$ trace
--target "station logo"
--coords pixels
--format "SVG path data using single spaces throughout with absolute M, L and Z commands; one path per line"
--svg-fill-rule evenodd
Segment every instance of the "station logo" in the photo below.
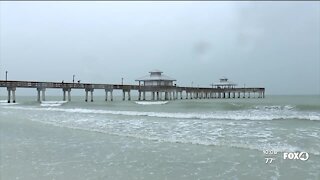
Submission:
M 283 159 L 293 160 L 297 160 L 306 161 L 309 159 L 309 154 L 306 152 L 284 152 L 283 155 Z

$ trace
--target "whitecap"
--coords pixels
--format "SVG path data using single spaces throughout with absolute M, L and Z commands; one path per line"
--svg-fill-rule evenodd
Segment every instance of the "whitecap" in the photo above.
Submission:
M 8 104 L 8 100 L 0 100 L 0 104 L 1 106 L 5 106 L 16 105 L 20 103 L 11 103 L 13 102 L 9 103 Z
M 40 105 L 46 107 L 55 107 L 60 106 L 65 103 L 67 103 L 67 101 L 42 101 Z
M 136 104 L 145 105 L 161 105 L 166 104 L 169 102 L 167 101 L 135 101 Z
M 8 108 L 16 108 L 28 110 L 43 110 L 64 112 L 71 113 L 99 114 L 123 115 L 126 116 L 142 116 L 162 118 L 188 119 L 196 119 L 229 120 L 261 120 L 259 121 L 268 120 L 276 120 L 291 119 L 314 120 L 320 120 L 320 113 L 310 112 L 298 112 L 294 111 L 282 112 L 274 113 L 276 112 L 268 112 L 256 110 L 246 110 L 229 112 L 229 111 L 205 112 L 201 113 L 193 112 L 156 112 L 134 111 L 121 111 L 103 110 L 99 110 L 79 108 L 61 108 L 49 107 L 52 106 L 60 106 L 61 104 L 56 105 L 48 103 L 47 108 L 38 108 L 16 107 L 5 107 Z
M 265 110 L 291 110 L 295 108 L 295 106 L 289 105 L 282 105 L 284 106 L 280 105 L 270 105 L 268 106 L 255 106 L 254 109 Z

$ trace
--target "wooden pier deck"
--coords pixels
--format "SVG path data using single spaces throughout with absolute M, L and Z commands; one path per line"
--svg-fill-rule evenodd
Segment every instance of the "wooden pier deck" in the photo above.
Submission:
M 221 88 L 199 87 L 191 87 L 169 86 L 155 86 L 133 85 L 111 84 L 78 83 L 49 82 L 27 81 L 8 81 L 0 80 L 0 87 L 7 88 L 8 94 L 8 103 L 10 103 L 12 98 L 12 102 L 16 102 L 16 94 L 15 92 L 17 88 L 33 88 L 37 90 L 38 94 L 38 102 L 45 101 L 45 90 L 49 88 L 61 89 L 63 93 L 63 97 L 62 100 L 66 100 L 71 101 L 71 89 L 85 89 L 85 101 L 88 102 L 88 94 L 90 91 L 91 97 L 91 101 L 93 101 L 93 93 L 95 89 L 105 90 L 105 100 L 107 101 L 109 96 L 111 101 L 113 101 L 113 90 L 119 90 L 123 92 L 123 100 L 127 99 L 126 98 L 126 92 L 128 96 L 127 100 L 131 100 L 131 91 L 138 91 L 139 96 L 137 100 L 146 100 L 146 93 L 149 92 L 152 94 L 150 100 L 165 100 L 188 99 L 203 99 L 226 98 L 265 98 L 265 88 L 256 87 L 246 88 Z M 68 99 L 66 99 L 66 93 L 68 93 Z M 108 92 L 110 94 L 108 97 Z

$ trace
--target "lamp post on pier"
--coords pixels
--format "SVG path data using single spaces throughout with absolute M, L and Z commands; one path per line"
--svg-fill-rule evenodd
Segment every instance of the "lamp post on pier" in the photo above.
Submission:
M 7 72 L 6 70 L 6 74 L 5 78 L 6 76 L 6 82 L 7 80 L 8 70 Z
M 74 88 L 74 83 L 75 75 L 73 75 L 73 86 Z

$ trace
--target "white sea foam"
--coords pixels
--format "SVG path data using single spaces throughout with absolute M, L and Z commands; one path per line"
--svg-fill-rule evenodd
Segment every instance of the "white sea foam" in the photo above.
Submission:
M 305 112 L 289 111 L 281 112 L 283 111 L 273 112 L 268 112 L 257 110 L 253 110 L 231 111 L 233 112 L 228 111 L 206 112 L 202 113 L 188 112 L 184 113 L 180 112 L 175 113 L 167 112 L 154 112 L 132 111 L 121 111 L 103 110 L 99 110 L 79 108 L 73 108 L 71 109 L 50 107 L 46 108 L 17 107 L 5 107 L 10 108 L 30 110 L 39 110 L 56 111 L 74 113 L 97 114 L 125 115 L 126 116 L 142 116 L 162 118 L 188 119 L 205 119 L 228 120 L 270 120 L 293 119 L 301 119 L 319 121 L 320 119 L 320 113 L 314 112 Z M 49 103 L 48 106 L 53 105 Z M 58 104 L 59 107 L 62 104 Z
M 210 122 L 205 123 L 200 126 L 195 126 L 193 122 L 179 122 L 173 126 L 169 124 L 155 123 L 149 121 L 145 122 L 141 119 L 135 119 L 126 121 L 112 120 L 111 119 L 105 120 L 88 119 L 66 120 L 57 119 L 52 121 L 44 121 L 37 118 L 33 119 L 33 120 L 57 126 L 97 132 L 126 137 L 130 137 L 154 141 L 174 143 L 192 144 L 196 145 L 213 146 L 222 146 L 245 149 L 257 150 L 262 152 L 264 150 L 272 150 L 278 152 L 286 152 L 305 151 L 315 155 L 320 155 L 319 151 L 312 148 L 306 149 L 302 147 L 293 146 L 285 143 L 279 143 L 271 134 L 271 132 L 257 129 L 248 131 L 240 127 L 234 129 L 234 127 L 230 128 L 226 127 L 222 129 L 218 127 L 214 129 Z M 256 141 L 264 138 L 265 141 Z M 228 141 L 223 140 L 227 137 Z M 259 136 L 255 135 L 260 132 Z M 219 134 L 223 131 L 223 135 Z
M 320 155 L 317 144 L 319 137 L 314 137 L 310 140 L 314 145 L 309 147 L 297 146 L 294 143 L 285 141 L 287 136 L 279 136 L 275 131 L 281 132 L 286 131 L 277 127 L 276 130 L 269 127 L 267 129 L 264 123 L 249 121 L 214 121 L 210 119 L 224 119 L 239 120 L 251 118 L 253 120 L 268 120 L 274 118 L 295 118 L 299 117 L 320 119 L 318 114 L 311 115 L 305 112 L 289 111 L 279 111 L 282 113 L 268 112 L 258 110 L 226 111 L 199 113 L 142 112 L 136 111 L 121 111 L 99 110 L 80 108 L 70 109 L 55 107 L 34 107 L 12 106 L 7 106 L 2 108 L 27 110 L 36 111 L 43 111 L 64 112 L 62 113 L 57 113 L 53 116 L 46 113 L 42 113 L 32 112 L 34 113 L 25 112 L 32 120 L 63 127 L 99 132 L 114 135 L 164 142 L 202 145 L 211 146 L 222 146 L 257 150 L 261 151 L 266 149 L 275 150 L 279 152 L 292 151 L 305 151 L 316 155 Z M 291 138 L 303 139 L 307 136 L 301 136 L 301 134 L 293 133 Z M 111 116 L 107 116 L 104 114 L 119 115 L 124 115 L 130 117 L 119 116 L 115 117 Z M 168 120 L 148 117 L 170 118 Z M 69 113 L 75 114 L 71 117 Z M 207 119 L 200 121 L 197 119 Z M 282 145 L 277 143 L 282 141 Z
M 280 110 L 291 110 L 295 108 L 295 106 L 287 105 L 282 105 L 284 106 L 278 105 L 270 105 L 268 106 L 257 106 L 253 107 L 256 109 L 265 110 L 277 110 L 275 111 Z
M 167 101 L 135 101 L 136 104 L 145 105 L 161 105 L 166 104 L 169 102 Z
M 83 113 L 106 114 L 120 115 L 133 116 L 145 116 L 163 118 L 191 119 L 216 119 L 223 120 L 227 119 L 236 120 L 265 120 L 288 119 L 299 119 L 316 120 L 320 120 L 320 114 L 312 113 L 307 113 L 295 114 L 289 113 L 285 114 L 263 113 L 265 112 L 247 111 L 224 112 L 206 113 L 180 113 L 158 112 L 152 112 L 130 111 L 121 111 L 99 110 L 83 109 L 79 108 L 73 109 L 65 109 L 51 108 L 47 110 L 60 111 L 75 113 Z
M 42 101 L 40 105 L 46 107 L 55 107 L 60 106 L 65 103 L 67 103 L 67 101 Z
M 1 106 L 5 106 L 16 105 L 20 103 L 11 103 L 13 102 L 9 103 L 8 104 L 7 100 L 0 100 L 0 104 Z

